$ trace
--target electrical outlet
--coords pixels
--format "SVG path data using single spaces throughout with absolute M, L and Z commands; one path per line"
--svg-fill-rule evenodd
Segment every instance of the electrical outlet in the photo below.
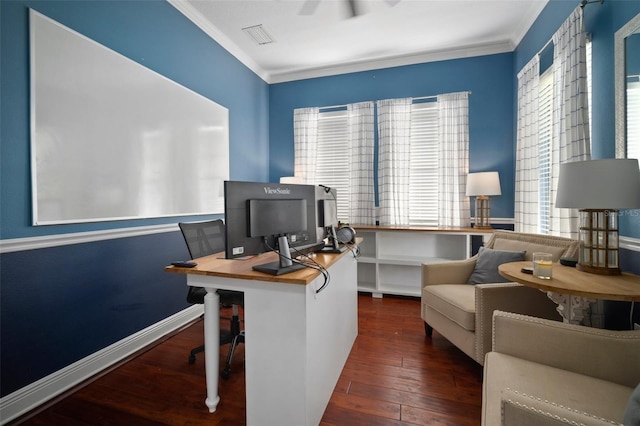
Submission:
M 634 323 L 634 330 L 640 330 L 640 324 L 638 323 Z

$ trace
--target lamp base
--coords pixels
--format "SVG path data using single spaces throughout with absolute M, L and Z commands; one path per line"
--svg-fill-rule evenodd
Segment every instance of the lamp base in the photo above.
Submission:
M 620 275 L 621 271 L 619 267 L 619 252 L 618 217 L 617 210 L 591 209 L 580 209 L 580 221 L 579 240 L 580 244 L 579 259 L 576 269 L 589 273 L 603 275 Z
M 475 201 L 475 220 L 474 227 L 481 229 L 491 229 L 490 222 L 490 201 L 488 196 L 476 196 Z
M 621 273 L 620 268 L 602 267 L 595 267 L 578 263 L 576 267 L 577 270 L 589 273 L 601 275 L 620 275 Z
M 482 225 L 474 224 L 474 228 L 477 229 L 493 229 L 492 226 L 488 225 Z

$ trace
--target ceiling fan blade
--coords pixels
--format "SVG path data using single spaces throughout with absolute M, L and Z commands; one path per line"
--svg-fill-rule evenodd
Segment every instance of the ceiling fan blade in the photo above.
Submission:
M 299 12 L 300 15 L 311 15 L 314 13 L 318 6 L 320 2 L 320 0 L 306 0 L 304 4 L 302 6 Z
M 356 0 L 347 0 L 346 2 L 348 7 L 349 17 L 354 17 L 358 16 L 357 6 L 356 4 Z

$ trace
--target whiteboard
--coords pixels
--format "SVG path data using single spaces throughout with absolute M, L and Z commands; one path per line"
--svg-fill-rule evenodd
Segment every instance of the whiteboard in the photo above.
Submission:
M 224 211 L 223 182 L 229 179 L 229 138 L 228 109 L 30 9 L 31 101 L 31 158 L 33 225 L 40 225 L 220 213 Z

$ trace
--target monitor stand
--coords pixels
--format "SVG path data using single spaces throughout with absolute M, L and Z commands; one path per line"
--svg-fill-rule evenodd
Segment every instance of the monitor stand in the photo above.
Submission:
M 272 275 L 282 275 L 306 268 L 306 265 L 299 263 L 293 263 L 288 242 L 286 235 L 278 237 L 279 254 L 280 260 L 259 265 L 256 265 L 251 269 Z
M 347 245 L 340 245 L 339 241 L 336 234 L 336 230 L 334 225 L 331 226 L 327 228 L 327 229 L 331 243 L 332 244 L 328 245 L 317 251 L 320 253 L 341 253 L 347 250 Z
M 341 253 L 345 252 L 348 248 L 346 246 L 342 245 L 341 245 L 337 248 L 336 249 L 333 245 L 329 245 L 317 251 L 317 253 Z

